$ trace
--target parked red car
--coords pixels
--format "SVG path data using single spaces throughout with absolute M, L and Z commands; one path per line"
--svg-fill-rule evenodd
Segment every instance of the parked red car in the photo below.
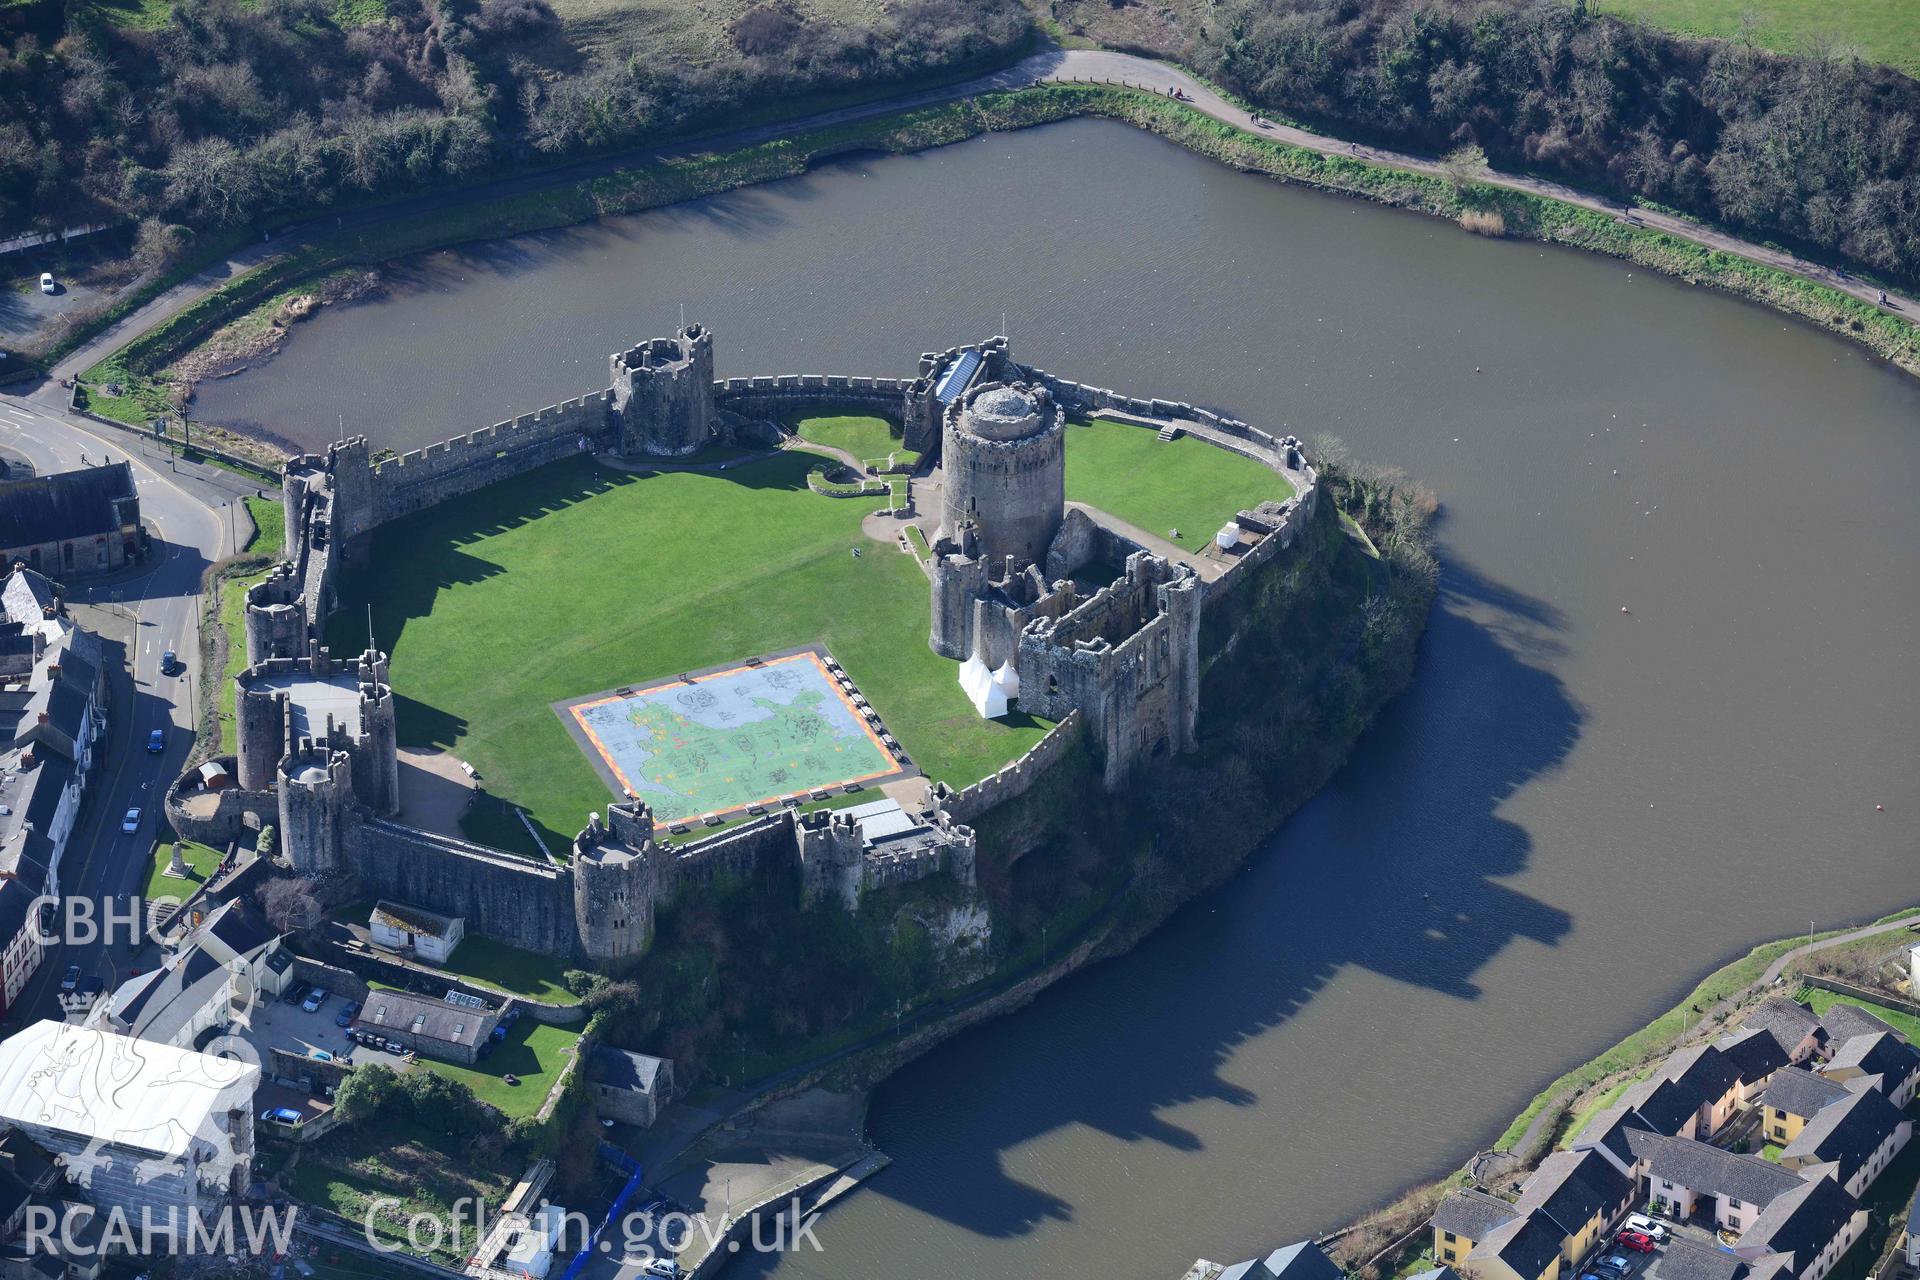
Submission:
M 1648 1235 L 1642 1232 L 1630 1230 L 1623 1230 L 1616 1235 L 1615 1244 L 1619 1247 L 1642 1253 L 1653 1253 L 1657 1247 L 1655 1241 Z

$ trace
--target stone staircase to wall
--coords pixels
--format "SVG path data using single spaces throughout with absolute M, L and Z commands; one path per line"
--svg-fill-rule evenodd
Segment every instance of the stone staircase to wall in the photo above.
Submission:
M 1161 428 L 1157 434 L 1157 441 L 1164 443 L 1169 443 L 1178 439 L 1185 433 L 1182 427 L 1170 424 Z

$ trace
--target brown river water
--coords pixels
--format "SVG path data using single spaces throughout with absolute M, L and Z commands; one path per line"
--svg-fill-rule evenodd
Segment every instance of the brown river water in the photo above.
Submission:
M 1880 914 L 1920 899 L 1913 816 L 1920 808 L 1920 385 L 1838 340 L 1763 310 L 1596 257 L 1470 236 L 1447 224 L 1237 174 L 1113 122 L 1073 122 L 908 157 L 849 160 L 800 179 L 593 226 L 427 256 L 397 266 L 385 298 L 322 313 L 270 365 L 202 388 L 200 412 L 318 446 L 345 426 L 404 449 L 605 385 L 607 352 L 691 318 L 715 327 L 720 373 L 909 373 L 918 352 L 1007 328 L 1021 358 L 1080 380 L 1225 408 L 1272 429 L 1340 435 L 1358 455 L 1403 467 L 1441 495 L 1442 590 L 1412 688 L 1384 713 L 1343 773 L 1257 853 L 1234 884 L 1191 905 L 1130 955 L 1067 980 L 1022 1012 L 959 1037 L 878 1090 L 869 1132 L 897 1162 L 819 1223 L 823 1252 L 734 1269 L 792 1277 L 1173 1277 L 1199 1253 L 1226 1262 L 1336 1224 L 1485 1146 L 1539 1087 L 1668 1006 L 1703 973 L 1756 942 Z

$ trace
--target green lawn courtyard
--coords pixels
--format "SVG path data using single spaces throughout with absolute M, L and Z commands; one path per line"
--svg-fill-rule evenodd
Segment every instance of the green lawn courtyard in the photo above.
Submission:
M 905 449 L 900 436 L 893 434 L 887 420 L 874 416 L 821 416 L 797 419 L 793 424 L 795 431 L 802 439 L 843 449 L 863 461 L 882 458 L 893 453 L 903 463 L 917 460 L 918 454 Z
M 379 529 L 370 573 L 347 576 L 335 651 L 357 650 L 369 590 L 378 641 L 391 652 L 402 743 L 443 747 L 473 764 L 489 793 L 526 808 L 551 848 L 563 850 L 591 811 L 603 811 L 612 794 L 553 709 L 555 702 L 755 656 L 821 644 L 842 664 L 922 771 L 959 787 L 991 772 L 1033 746 L 1050 726 L 1030 718 L 983 722 L 957 684 L 955 665 L 927 647 L 929 587 L 914 559 L 867 538 L 859 529 L 870 503 L 822 497 L 805 488 L 808 455 L 784 454 L 717 473 L 669 472 L 638 476 L 571 459 Z M 515 835 L 516 821 L 490 823 L 485 837 L 504 844 Z M 514 848 L 532 850 L 522 831 Z
M 1153 429 L 1101 419 L 1068 422 L 1067 431 L 1066 492 L 1068 499 L 1089 504 L 1160 538 L 1177 528 L 1184 544 L 1198 549 L 1238 512 L 1266 500 L 1281 501 L 1293 494 L 1287 479 L 1260 463 L 1189 436 L 1163 444 Z

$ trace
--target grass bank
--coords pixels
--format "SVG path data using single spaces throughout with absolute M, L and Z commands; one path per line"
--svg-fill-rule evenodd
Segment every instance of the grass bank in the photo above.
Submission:
M 1703 1015 L 1724 1000 L 1743 995 L 1758 982 L 1769 965 L 1786 953 L 1811 941 L 1836 937 L 1860 926 L 1850 926 L 1809 936 L 1802 935 L 1765 944 L 1708 975 L 1674 1006 L 1598 1056 L 1560 1076 L 1539 1093 L 1494 1142 L 1495 1150 L 1510 1151 L 1537 1115 L 1551 1103 L 1571 1093 L 1576 1097 L 1609 1077 L 1649 1063 L 1675 1046 L 1689 1027 L 1697 1027 Z M 1911 907 L 1871 923 L 1884 923 L 1914 913 Z

